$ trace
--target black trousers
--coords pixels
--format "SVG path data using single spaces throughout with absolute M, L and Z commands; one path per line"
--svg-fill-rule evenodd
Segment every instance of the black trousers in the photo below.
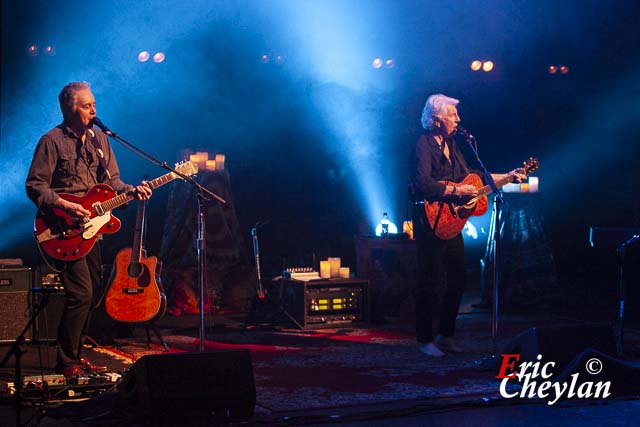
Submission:
M 76 261 L 68 262 L 66 268 L 60 276 L 65 290 L 65 304 L 58 330 L 58 339 L 57 366 L 63 368 L 77 364 L 80 357 L 87 332 L 93 306 L 93 290 L 100 285 L 101 262 L 100 249 L 97 242 L 93 249 L 84 257 Z
M 444 282 L 445 289 L 443 303 L 440 311 L 438 333 L 446 337 L 452 337 L 455 332 L 455 323 L 463 293 L 466 286 L 466 271 L 464 253 L 464 241 L 461 233 L 449 240 L 443 240 L 436 237 L 428 223 L 423 205 L 414 205 L 412 217 L 417 250 L 418 278 L 415 292 L 416 308 L 416 334 L 418 342 L 425 343 L 433 341 L 433 321 L 438 312 L 437 290 L 439 285 Z

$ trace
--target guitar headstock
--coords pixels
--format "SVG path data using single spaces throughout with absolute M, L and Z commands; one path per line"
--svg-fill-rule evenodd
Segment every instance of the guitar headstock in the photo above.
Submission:
M 538 159 L 533 157 L 530 157 L 529 159 L 524 162 L 523 161 L 523 165 L 522 169 L 525 174 L 528 175 L 536 170 L 540 167 Z
M 197 174 L 198 172 L 198 165 L 195 163 L 191 161 L 184 161 L 176 164 L 175 167 L 176 171 L 186 176 L 192 176 Z

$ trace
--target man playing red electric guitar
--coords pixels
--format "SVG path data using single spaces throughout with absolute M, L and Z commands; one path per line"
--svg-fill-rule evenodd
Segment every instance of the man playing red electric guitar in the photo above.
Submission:
M 153 192 L 145 181 L 136 187 L 125 184 L 121 179 L 115 156 L 106 135 L 97 129 L 93 129 L 93 121 L 96 116 L 96 102 L 87 82 L 74 82 L 65 86 L 59 94 L 59 102 L 63 117 L 63 122 L 42 136 L 38 142 L 26 181 L 27 194 L 41 212 L 56 208 L 66 212 L 72 217 L 80 220 L 89 218 L 92 213 L 80 204 L 61 198 L 59 192 L 83 197 L 94 185 L 102 183 L 107 184 L 117 192 L 132 192 L 137 200 L 148 200 Z M 93 303 L 93 283 L 99 284 L 101 266 L 99 245 L 95 244 L 85 257 L 67 261 L 61 276 L 66 295 L 65 305 L 58 331 L 58 346 L 56 372 L 72 377 L 88 372 L 106 371 L 106 367 L 92 364 L 81 354 Z

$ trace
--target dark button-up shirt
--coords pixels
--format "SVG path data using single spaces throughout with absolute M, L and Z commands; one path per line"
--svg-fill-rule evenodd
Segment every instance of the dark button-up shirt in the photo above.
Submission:
M 444 199 L 443 194 L 447 186 L 439 181 L 460 182 L 470 171 L 463 156 L 453 138 L 444 140 L 449 148 L 449 160 L 431 133 L 426 133 L 421 135 L 412 151 L 409 170 L 410 174 L 411 197 L 414 202 L 425 200 L 433 201 Z
M 122 182 L 114 153 L 106 135 L 97 129 L 86 130 L 85 143 L 67 124 L 63 123 L 42 136 L 37 145 L 26 181 L 26 189 L 28 197 L 40 208 L 50 206 L 59 198 L 58 193 L 66 193 L 81 196 L 87 193 L 90 188 L 99 183 L 109 184 L 117 192 L 124 192 L 134 188 Z M 100 165 L 99 156 L 103 156 L 109 173 Z M 98 148 L 94 147 L 92 137 L 98 142 Z

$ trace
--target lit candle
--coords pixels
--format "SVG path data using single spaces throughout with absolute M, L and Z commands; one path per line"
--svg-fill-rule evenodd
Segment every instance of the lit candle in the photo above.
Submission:
M 215 170 L 216 168 L 216 161 L 214 160 L 207 160 L 206 163 L 206 169 L 209 170 Z
M 219 170 L 224 170 L 225 156 L 224 154 L 216 154 L 215 157 L 216 165 L 216 169 Z
M 530 187 L 528 183 L 522 183 L 521 182 L 520 187 L 521 192 L 526 193 L 528 193 L 530 189 Z
M 350 276 L 350 271 L 349 267 L 340 267 L 339 272 L 339 277 L 342 278 L 347 278 L 347 280 Z
M 413 226 L 412 221 L 404 221 L 403 224 L 403 232 L 407 234 L 411 240 L 412 238 L 413 240 Z
M 340 277 L 340 271 L 341 259 L 338 257 L 329 257 L 328 260 L 330 264 L 330 274 L 332 278 L 335 278 Z
M 331 268 L 330 263 L 327 259 L 326 261 L 320 261 L 320 277 L 323 278 L 330 278 L 331 276 Z
M 539 178 L 537 177 L 529 177 L 529 188 L 530 192 L 538 192 L 539 186 Z

